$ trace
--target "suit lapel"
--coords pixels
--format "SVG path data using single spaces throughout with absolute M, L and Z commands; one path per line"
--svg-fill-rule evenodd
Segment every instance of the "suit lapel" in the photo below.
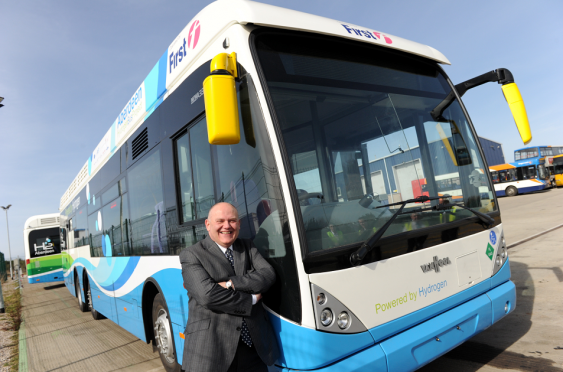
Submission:
M 219 262 L 231 273 L 235 274 L 228 259 L 223 252 L 219 247 L 211 238 L 207 237 L 203 242 L 205 247 L 209 253 L 213 256 L 212 260 L 216 260 Z M 237 260 L 235 255 L 235 268 Z
M 237 276 L 241 276 L 244 274 L 246 261 L 246 257 L 244 245 L 242 243 L 240 239 L 238 239 L 234 242 L 233 247 L 233 253 L 235 269 L 235 273 Z

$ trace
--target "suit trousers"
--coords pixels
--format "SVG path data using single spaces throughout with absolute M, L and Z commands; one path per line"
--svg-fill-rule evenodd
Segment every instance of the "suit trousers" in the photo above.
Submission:
M 249 347 L 241 340 L 239 340 L 236 353 L 234 358 L 227 372 L 268 372 L 268 369 L 266 365 L 261 359 L 258 354 L 254 346 Z

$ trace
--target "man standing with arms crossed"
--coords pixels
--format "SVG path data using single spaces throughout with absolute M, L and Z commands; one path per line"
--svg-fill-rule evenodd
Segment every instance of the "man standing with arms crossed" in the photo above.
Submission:
M 240 224 L 237 211 L 230 203 L 218 203 L 212 207 L 205 222 L 209 234 L 207 238 L 180 252 L 184 285 L 188 292 L 189 302 L 188 322 L 186 329 L 182 369 L 187 372 L 259 372 L 267 371 L 267 365 L 272 365 L 279 356 L 279 351 L 276 339 L 267 314 L 260 302 L 263 293 L 267 291 L 275 281 L 276 276 L 272 267 L 260 254 L 250 240 L 238 239 Z

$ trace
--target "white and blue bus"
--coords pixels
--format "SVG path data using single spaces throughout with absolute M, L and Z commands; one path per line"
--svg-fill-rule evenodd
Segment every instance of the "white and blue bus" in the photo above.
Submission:
M 543 165 L 533 165 L 532 162 L 523 162 L 525 164 L 520 164 L 521 162 L 515 162 L 513 163 L 501 164 L 489 167 L 495 191 L 497 196 L 514 196 L 521 194 L 530 193 L 543 190 L 551 186 L 548 172 Z
M 25 251 L 26 267 L 29 284 L 56 282 L 63 282 L 63 276 L 59 213 L 46 214 L 31 216 L 25 221 L 23 232 Z
M 203 8 L 168 47 L 93 152 L 61 199 L 61 230 L 65 240 L 64 281 L 83 311 L 91 311 L 95 319 L 106 317 L 144 341 L 155 346 L 167 371 L 180 371 L 190 295 L 184 290 L 178 253 L 207 236 L 204 221 L 212 204 L 224 200 L 238 209 L 242 238 L 250 239 L 276 270 L 277 282 L 262 298 L 278 338 L 281 354 L 271 371 L 308 370 L 331 371 L 374 370 L 416 370 L 502 319 L 515 308 L 516 294 L 510 273 L 499 208 L 475 130 L 460 98 L 466 90 L 489 81 L 500 82 L 525 144 L 531 139 L 523 104 L 510 71 L 501 68 L 454 86 L 439 64 L 450 64 L 446 57 L 433 48 L 367 28 L 250 1 L 220 1 Z M 438 193 L 440 177 L 446 173 L 457 180 L 455 197 Z M 412 181 L 425 179 L 425 194 L 414 197 Z

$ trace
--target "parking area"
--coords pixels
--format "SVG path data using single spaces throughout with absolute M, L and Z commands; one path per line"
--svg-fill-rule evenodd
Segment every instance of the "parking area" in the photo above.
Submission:
M 89 312 L 83 313 L 78 309 L 77 301 L 63 284 L 25 285 L 22 298 L 24 322 L 20 332 L 20 371 L 117 371 L 164 371 L 158 354 L 152 352 L 152 346 L 147 344 L 107 319 L 95 321 Z
M 515 311 L 509 316 L 459 347 L 423 368 L 423 371 L 563 371 L 563 318 L 561 314 L 563 303 L 563 226 L 526 242 L 526 238 L 563 224 L 563 189 L 553 189 L 539 193 L 501 198 L 499 202 L 509 253 L 512 277 L 517 289 L 517 303 Z M 164 371 L 157 353 L 153 353 L 152 346 L 146 344 L 107 319 L 95 321 L 90 314 L 79 312 L 75 297 L 62 285 L 25 285 L 23 295 L 24 326 L 20 332 L 20 371 L 160 371 Z
M 421 369 L 426 372 L 435 371 L 563 371 L 563 319 L 562 315 L 563 301 L 563 226 L 528 241 L 521 242 L 529 237 L 563 224 L 563 188 L 530 194 L 500 198 L 499 202 L 505 234 L 508 246 L 512 277 L 517 289 L 517 304 L 514 312 L 501 321 L 454 350 Z

